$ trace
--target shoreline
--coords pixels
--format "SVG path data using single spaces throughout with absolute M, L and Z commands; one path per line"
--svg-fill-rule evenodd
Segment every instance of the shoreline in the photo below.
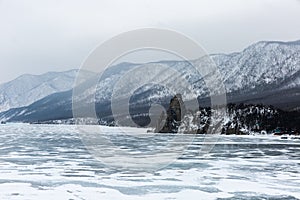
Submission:
M 59 123 L 61 124 L 53 123 L 38 123 L 18 122 L 8 122 L 4 124 L 0 124 L 0 128 L 2 126 L 20 125 L 39 126 L 43 126 L 43 125 L 48 127 L 53 126 L 68 126 L 72 127 L 81 126 L 93 127 L 93 126 L 97 127 L 101 126 L 107 129 L 125 129 L 134 131 L 134 132 L 138 130 L 143 130 L 143 132 L 139 132 L 138 134 L 149 135 L 164 135 L 168 136 L 181 135 L 191 136 L 195 137 L 204 136 L 228 137 L 232 137 L 232 136 L 236 137 L 247 138 L 256 137 L 269 138 L 270 136 L 275 138 L 286 139 L 299 139 L 300 141 L 300 135 L 290 134 L 286 134 L 278 135 L 270 133 L 263 134 L 254 132 L 250 134 L 242 134 L 244 135 L 238 134 L 208 134 L 182 133 L 159 133 L 153 132 L 153 128 L 136 127 L 120 126 L 109 126 L 97 124 L 69 124 Z

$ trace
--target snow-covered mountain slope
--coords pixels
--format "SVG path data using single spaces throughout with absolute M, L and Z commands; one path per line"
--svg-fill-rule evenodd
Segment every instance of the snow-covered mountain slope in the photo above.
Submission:
M 240 99 L 243 101 L 259 97 L 261 99 L 268 98 L 279 92 L 283 98 L 286 90 L 288 92 L 287 97 L 291 97 L 295 100 L 300 95 L 292 91 L 298 90 L 300 86 L 300 41 L 294 42 L 258 42 L 248 47 L 241 52 L 229 54 L 219 54 L 211 55 L 211 57 L 216 64 L 220 72 L 221 77 L 231 101 L 235 101 L 235 99 Z M 196 63 L 205 64 L 206 58 L 201 58 L 197 60 L 189 62 L 177 61 L 168 61 L 156 63 L 152 63 L 151 73 L 156 73 L 157 77 L 162 76 L 166 78 L 161 83 L 172 83 L 176 84 L 177 77 L 167 71 L 166 75 L 154 67 L 161 64 L 168 66 L 180 72 L 182 77 L 186 79 L 190 87 L 189 89 L 195 92 L 199 97 L 203 98 L 209 96 L 209 90 L 204 80 L 201 76 L 191 65 Z M 164 97 L 170 97 L 175 94 L 159 85 L 147 85 L 136 91 L 133 99 L 141 104 L 149 102 L 149 100 L 153 102 Z M 105 82 L 113 84 L 99 84 L 97 97 L 98 102 L 110 100 L 114 85 L 117 80 L 124 75 L 124 70 L 122 73 L 116 74 Z M 190 99 L 187 90 L 179 91 L 185 99 Z M 217 88 L 219 82 L 212 82 L 210 87 Z M 271 99 L 267 103 L 273 103 L 277 100 Z M 143 73 L 133 75 L 144 77 Z M 289 98 L 285 98 L 283 103 L 288 102 Z M 126 90 L 127 84 L 124 84 L 124 90 Z M 247 98 L 242 97 L 247 96 Z
M 255 103 L 276 104 L 283 107 L 287 104 L 292 104 L 286 109 L 297 109 L 300 105 L 299 99 L 300 95 L 299 91 L 300 87 L 300 41 L 288 42 L 268 42 L 264 41 L 253 44 L 242 51 L 230 54 L 215 54 L 211 56 L 219 70 L 228 94 L 230 102 L 240 102 Z M 192 90 L 196 91 L 197 96 L 204 98 L 209 96 L 209 91 L 201 75 L 191 67 L 191 63 L 205 63 L 206 58 L 200 58 L 192 62 L 176 61 L 168 61 L 136 65 L 138 64 L 123 63 L 115 66 L 106 71 L 99 82 L 95 99 L 97 111 L 105 116 L 109 114 L 109 107 L 113 91 L 118 81 L 132 70 L 143 67 L 151 66 L 149 73 L 157 74 L 156 78 L 165 83 L 175 84 L 178 77 L 168 72 L 163 74 L 157 66 L 163 65 L 180 72 L 181 76 L 187 81 Z M 18 111 L 14 110 L 15 115 L 10 112 L 6 112 L 5 119 L 16 120 L 20 121 L 29 119 L 36 120 L 42 116 L 43 120 L 49 117 L 52 110 L 47 108 L 52 106 L 50 102 L 54 102 L 59 105 L 62 112 L 66 108 L 70 109 L 72 102 L 72 91 L 58 99 L 59 93 L 54 97 L 51 95 L 27 107 L 21 108 Z M 152 102 L 159 102 L 166 103 L 170 97 L 175 94 L 163 86 L 155 85 L 145 85 L 136 90 L 132 96 L 131 100 L 131 104 L 147 105 Z M 82 105 L 92 102 L 90 98 L 92 94 L 89 84 L 85 83 L 85 88 L 84 93 L 80 96 Z M 140 72 L 131 77 L 146 77 L 146 72 L 142 73 Z M 184 99 L 189 99 L 188 95 L 182 90 L 182 95 Z M 130 84 L 130 81 L 123 85 L 124 92 Z M 212 87 L 218 87 L 218 85 L 212 85 Z M 66 113 L 71 113 L 67 110 Z M 34 118 L 32 113 L 35 113 Z M 0 117 L 4 115 L 3 112 Z
M 299 78 L 300 62 L 300 41 L 293 42 L 259 42 L 250 46 L 240 53 L 231 54 L 224 58 L 224 56 L 216 55 L 212 57 L 219 67 L 224 78 L 228 93 L 229 92 L 240 89 L 248 89 L 275 84 L 282 87 L 291 87 L 300 86 L 299 82 L 294 80 Z
M 276 91 L 286 89 L 296 88 L 300 86 L 300 41 L 293 42 L 259 42 L 247 47 L 244 51 L 227 55 L 223 54 L 219 54 L 211 55 L 212 60 L 216 63 L 222 77 L 219 77 L 223 80 L 227 93 L 232 93 L 237 91 L 245 93 L 258 93 L 267 90 L 272 90 Z M 180 72 L 182 77 L 186 79 L 198 96 L 204 97 L 209 95 L 209 92 L 205 82 L 199 73 L 193 68 L 189 62 L 171 61 L 165 61 L 167 62 L 152 63 L 151 73 L 157 73 L 160 77 L 161 72 L 155 70 L 155 65 L 163 64 Z M 148 86 L 138 91 L 139 94 L 144 93 L 145 97 L 141 99 L 146 100 L 154 96 L 160 96 L 158 91 L 161 90 L 161 86 L 154 86 L 151 88 Z M 106 88 L 108 84 L 98 84 L 100 85 L 98 92 L 99 100 L 104 99 L 110 99 L 112 90 L 114 84 L 109 85 L 110 88 Z M 163 83 L 168 82 L 175 82 L 177 77 L 173 77 L 173 74 L 164 74 L 165 80 L 162 80 Z M 205 63 L 205 58 L 200 58 L 199 60 L 191 61 L 192 64 L 199 63 Z M 115 75 L 109 80 L 114 80 L 114 82 L 124 74 L 120 73 Z M 162 95 L 170 95 L 165 88 L 164 91 L 159 93 Z M 187 94 L 183 90 L 183 96 L 188 99 Z M 218 87 L 216 84 L 211 87 Z M 137 75 L 143 76 L 143 73 Z M 105 81 L 108 83 L 111 81 L 107 80 Z M 146 90 L 150 92 L 147 94 Z
M 59 72 L 50 72 L 40 75 L 28 75 L 30 74 L 23 75 L 9 82 L 0 85 L 0 112 L 3 111 L 8 110 L 12 108 L 16 108 L 30 105 L 30 104 L 47 96 L 54 93 L 70 90 L 73 86 L 75 78 L 77 74 L 78 70 L 69 70 L 71 71 Z M 85 72 L 88 74 L 91 72 Z

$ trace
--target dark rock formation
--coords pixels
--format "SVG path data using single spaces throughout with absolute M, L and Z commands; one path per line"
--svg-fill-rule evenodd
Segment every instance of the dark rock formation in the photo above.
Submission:
M 229 134 L 243 135 L 255 133 L 259 133 L 279 135 L 288 134 L 299 135 L 300 129 L 300 112 L 295 111 L 291 112 L 281 110 L 273 107 L 259 104 L 227 104 L 227 115 L 220 118 L 219 120 L 222 127 L 221 134 Z M 199 110 L 186 112 L 186 110 L 180 95 L 177 95 L 171 99 L 167 113 L 162 113 L 158 121 L 155 132 L 166 133 L 175 133 L 204 134 L 208 133 L 208 130 L 211 125 L 211 119 L 212 109 L 208 107 L 204 108 L 199 107 Z
M 176 133 L 178 130 L 178 126 L 179 128 L 182 119 L 186 112 L 186 110 L 181 94 L 177 94 L 170 100 L 169 109 L 168 107 L 167 113 L 163 112 L 162 113 L 159 119 L 155 129 L 155 132 L 166 133 Z

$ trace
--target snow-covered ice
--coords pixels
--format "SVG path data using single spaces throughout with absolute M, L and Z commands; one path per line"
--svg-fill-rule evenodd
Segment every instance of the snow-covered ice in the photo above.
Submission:
M 221 136 L 212 151 L 203 156 L 198 155 L 198 151 L 203 143 L 203 136 L 197 136 L 180 158 L 168 166 L 152 173 L 145 171 L 134 172 L 134 171 L 111 168 L 96 160 L 87 150 L 81 141 L 75 126 L 67 125 L 39 125 L 17 124 L 0 125 L 0 199 L 18 199 L 22 200 L 49 199 L 87 199 L 122 199 L 126 200 L 137 199 L 242 199 L 300 199 L 300 140 L 282 140 L 278 137 L 272 136 Z M 130 128 L 129 130 L 138 134 L 145 133 L 147 129 L 136 129 Z M 107 128 L 107 133 L 116 131 L 116 128 Z M 136 143 L 143 137 L 134 137 Z M 171 137 L 166 134 L 159 137 Z

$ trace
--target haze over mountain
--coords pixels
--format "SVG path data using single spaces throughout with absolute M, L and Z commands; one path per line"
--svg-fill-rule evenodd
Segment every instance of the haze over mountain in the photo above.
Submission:
M 299 109 L 300 105 L 299 99 L 300 95 L 300 41 L 288 42 L 263 41 L 254 44 L 248 47 L 241 52 L 229 54 L 217 54 L 211 55 L 221 74 L 225 85 L 229 102 L 261 103 L 275 106 L 287 110 L 295 110 Z M 42 80 L 39 82 L 35 79 L 22 79 L 29 82 L 32 99 L 27 97 L 28 92 L 20 92 L 15 95 L 10 95 L 11 101 L 2 101 L 3 109 L 15 106 L 25 106 L 9 110 L 0 114 L 0 119 L 10 121 L 42 121 L 47 120 L 72 118 L 72 91 L 59 92 L 59 91 L 70 89 L 74 79 L 75 71 L 73 71 L 72 76 L 55 74 L 59 77 L 62 76 L 70 77 L 61 80 L 54 86 L 55 78 L 49 79 L 45 84 Z M 114 87 L 120 78 L 130 70 L 138 67 L 142 67 L 149 64 L 141 64 L 121 63 L 107 70 L 98 84 L 96 98 L 96 108 L 100 117 L 107 117 L 111 114 L 110 105 L 110 101 Z M 163 62 L 149 63 L 153 66 L 162 64 L 179 71 L 199 97 L 200 101 L 203 105 L 209 105 L 209 91 L 205 84 L 203 77 L 192 68 L 189 62 L 179 61 L 161 61 Z M 148 85 L 142 87 L 136 91 L 131 99 L 131 103 L 133 106 L 138 104 L 147 106 L 154 102 L 159 102 L 165 105 L 173 94 L 166 88 L 156 85 Z M 85 92 L 82 96 L 82 106 L 87 102 L 91 94 L 89 83 L 84 83 L 86 88 Z M 21 80 L 10 82 L 11 88 L 16 87 L 14 84 L 19 85 L 23 85 Z M 48 88 L 45 93 L 39 94 L 44 91 L 40 89 L 34 89 L 34 85 L 44 88 Z M 190 63 L 201 63 L 206 58 L 200 58 Z M 170 81 L 177 79 L 170 74 L 164 78 L 171 80 Z M 6 87 L 1 86 L 0 94 L 5 94 L 4 92 Z M 20 100 L 14 100 L 15 96 L 20 96 Z M 152 73 L 159 73 L 154 67 Z M 24 105 L 37 100 L 29 106 Z M 65 87 L 58 87 L 63 83 Z M 34 83 L 30 83 L 30 80 L 34 80 Z M 25 98 L 25 102 L 21 101 Z M 55 90 L 52 88 L 59 88 Z

